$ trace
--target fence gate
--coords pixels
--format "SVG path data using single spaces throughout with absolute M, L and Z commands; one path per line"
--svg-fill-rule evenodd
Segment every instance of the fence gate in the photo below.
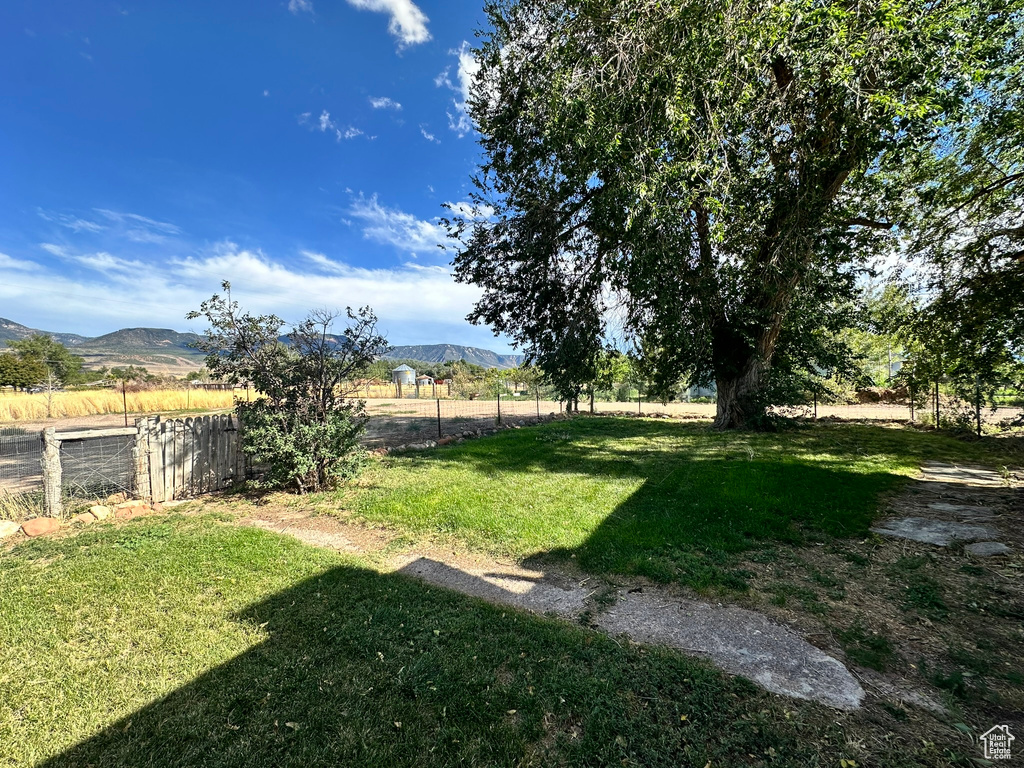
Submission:
M 153 501 L 163 501 L 191 497 L 204 493 L 220 490 L 245 477 L 246 467 L 244 454 L 240 449 L 240 435 L 236 416 L 229 414 L 162 421 L 157 416 L 138 420 L 140 446 L 145 451 L 148 467 L 149 491 Z

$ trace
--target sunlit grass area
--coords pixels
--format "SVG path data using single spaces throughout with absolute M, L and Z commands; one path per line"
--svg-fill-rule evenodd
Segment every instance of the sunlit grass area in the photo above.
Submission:
M 550 554 L 573 556 L 582 567 L 601 572 L 635 573 L 663 581 L 677 580 L 698 588 L 713 586 L 744 587 L 744 574 L 731 568 L 734 554 L 778 542 L 797 544 L 823 536 L 863 536 L 878 513 L 880 499 L 917 471 L 923 460 L 950 460 L 996 464 L 1009 460 L 997 445 L 959 441 L 946 436 L 902 428 L 856 425 L 822 425 L 780 433 L 718 433 L 705 424 L 603 417 L 557 422 L 537 428 L 507 431 L 489 439 L 468 442 L 429 453 L 389 457 L 371 473 L 363 490 L 340 498 L 338 505 L 357 517 L 422 535 L 454 537 L 474 547 L 521 558 Z
M 747 682 L 725 676 L 702 661 L 659 650 L 625 645 L 588 629 L 494 607 L 399 576 L 376 573 L 354 559 L 306 547 L 286 537 L 197 517 L 98 525 L 70 537 L 26 542 L 0 557 L 0 766 L 134 766 L 424 766 L 617 765 L 652 766 L 765 764 L 812 765 L 844 754 L 846 738 L 833 712 L 817 705 L 775 698 Z

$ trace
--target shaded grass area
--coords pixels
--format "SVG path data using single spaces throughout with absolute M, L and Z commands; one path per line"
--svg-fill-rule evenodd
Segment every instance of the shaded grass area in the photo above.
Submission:
M 366 489 L 340 499 L 347 512 L 373 523 L 393 525 L 416 534 L 452 536 L 474 546 L 522 558 L 540 554 L 573 557 L 588 570 L 642 575 L 663 582 L 678 581 L 700 589 L 711 587 L 744 588 L 748 574 L 736 566 L 737 554 L 779 543 L 798 545 L 828 537 L 863 536 L 876 515 L 880 496 L 892 491 L 926 459 L 994 463 L 1006 458 L 986 444 L 960 442 L 950 437 L 907 429 L 857 425 L 823 425 L 776 434 L 719 433 L 702 424 L 605 417 L 583 418 L 513 431 L 424 454 L 389 457 L 369 476 Z
M 664 651 L 627 646 L 579 627 L 501 609 L 396 575 L 380 575 L 350 558 L 314 549 L 264 531 L 226 526 L 207 518 L 132 521 L 119 527 L 103 524 L 71 537 L 32 541 L 0 556 L 0 691 L 0 765 L 121 766 L 641 765 L 830 765 L 845 752 L 846 738 L 833 712 L 817 705 L 780 700 L 697 661 Z

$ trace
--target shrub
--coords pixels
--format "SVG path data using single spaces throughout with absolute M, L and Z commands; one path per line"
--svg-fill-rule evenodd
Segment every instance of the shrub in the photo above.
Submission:
M 363 403 L 347 397 L 354 392 L 343 389 L 352 376 L 388 350 L 386 339 L 376 333 L 376 317 L 367 306 L 355 312 L 347 308 L 348 325 L 337 335 L 330 331 L 340 313 L 317 309 L 286 335 L 280 334 L 284 322 L 274 315 L 256 316 L 242 312 L 230 296 L 230 283 L 223 282 L 224 295 L 215 295 L 188 317 L 205 317 L 211 326 L 196 346 L 207 353 L 206 365 L 212 374 L 234 383 L 251 383 L 262 396 L 253 402 L 238 403 L 237 410 L 244 429 L 243 450 L 267 470 L 261 482 L 266 487 L 293 488 L 301 493 L 326 489 L 357 472 L 363 457 L 359 441 L 366 424 Z

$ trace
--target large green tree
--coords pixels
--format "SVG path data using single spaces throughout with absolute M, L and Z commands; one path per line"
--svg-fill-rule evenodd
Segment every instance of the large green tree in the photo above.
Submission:
M 836 334 L 854 318 L 857 270 L 905 213 L 909 161 L 952 137 L 984 95 L 979 87 L 1008 66 L 1021 0 L 827 2 L 822 0 L 499 0 L 486 6 L 490 27 L 477 54 L 478 78 L 468 105 L 484 150 L 473 217 L 453 215 L 450 228 L 460 244 L 454 261 L 457 277 L 485 288 L 470 318 L 513 336 L 568 397 L 576 396 L 593 371 L 612 310 L 660 384 L 684 380 L 718 386 L 718 428 L 742 427 L 756 421 L 784 387 L 810 375 L 852 370 L 850 356 Z
M 918 258 L 917 271 L 922 307 L 909 331 L 915 349 L 914 362 L 922 375 L 946 381 L 956 395 L 972 400 L 980 394 L 992 395 L 1002 385 L 1024 385 L 1024 138 L 1024 27 L 1019 18 L 1000 55 L 1006 66 L 985 69 L 977 79 L 977 94 L 969 118 L 950 128 L 946 141 L 937 144 L 933 153 L 920 158 L 914 218 L 901 247 Z

